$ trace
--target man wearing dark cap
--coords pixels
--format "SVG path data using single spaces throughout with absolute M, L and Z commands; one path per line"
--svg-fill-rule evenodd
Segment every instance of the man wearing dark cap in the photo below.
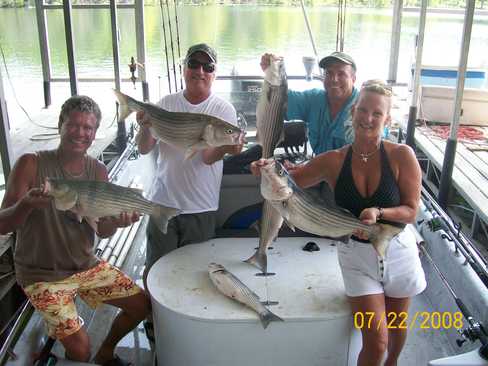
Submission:
M 308 135 L 311 146 L 315 154 L 339 148 L 352 141 L 353 137 L 351 118 L 351 110 L 359 94 L 354 85 L 356 78 L 356 65 L 351 56 L 342 52 L 334 52 L 320 60 L 319 65 L 324 71 L 324 89 L 312 89 L 301 92 L 288 90 L 288 103 L 287 120 L 298 119 L 306 122 L 308 129 Z M 261 66 L 264 70 L 269 64 L 269 54 L 263 54 L 261 61 Z
M 144 118 L 143 113 L 138 113 L 137 120 L 141 127 L 136 139 L 141 153 L 145 155 L 157 147 L 158 153 L 157 169 L 149 195 L 150 200 L 182 210 L 182 214 L 170 220 L 167 234 L 162 233 L 155 222 L 151 218 L 147 230 L 146 273 L 160 257 L 177 248 L 190 243 L 202 242 L 214 236 L 215 226 L 215 212 L 218 208 L 220 188 L 223 170 L 222 158 L 227 153 L 234 155 L 242 151 L 242 145 L 214 147 L 201 150 L 190 159 L 185 160 L 185 151 L 170 145 L 152 136 L 149 129 L 151 123 Z M 178 112 L 201 113 L 218 117 L 233 124 L 237 124 L 236 112 L 233 106 L 213 93 L 211 88 L 216 76 L 217 54 L 213 48 L 203 43 L 194 45 L 188 49 L 184 62 L 184 71 L 185 89 L 166 96 L 159 102 L 159 106 L 169 111 Z

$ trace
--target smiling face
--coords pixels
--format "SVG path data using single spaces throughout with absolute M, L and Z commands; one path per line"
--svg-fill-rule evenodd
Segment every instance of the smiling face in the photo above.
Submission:
M 389 124 L 391 120 L 390 113 L 390 97 L 378 93 L 373 91 L 362 90 L 355 106 L 352 111 L 355 136 L 359 138 L 382 138 L 384 126 Z
M 74 110 L 69 113 L 67 119 L 61 124 L 59 134 L 60 132 L 60 147 L 64 151 L 79 154 L 85 154 L 95 138 L 97 127 L 97 119 L 94 113 L 86 112 L 82 112 Z
M 325 72 L 324 86 L 330 99 L 345 99 L 349 97 L 352 93 L 354 83 L 356 79 L 355 72 L 351 65 L 348 65 L 340 62 L 336 62 L 331 64 L 326 67 Z
M 204 64 L 213 64 L 209 56 L 203 52 L 195 52 L 194 54 L 190 55 L 184 67 L 184 76 L 186 87 L 187 96 L 190 98 L 190 103 L 193 100 L 205 100 L 211 94 L 211 87 L 215 77 L 215 67 L 212 73 L 209 69 L 205 70 Z

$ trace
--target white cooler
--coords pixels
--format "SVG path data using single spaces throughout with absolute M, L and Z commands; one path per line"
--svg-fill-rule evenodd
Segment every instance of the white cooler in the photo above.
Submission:
M 336 248 L 329 239 L 301 238 L 279 238 L 268 252 L 268 271 L 277 275 L 266 277 L 255 276 L 259 269 L 241 261 L 253 255 L 258 238 L 235 238 L 215 239 L 199 244 L 187 245 L 163 257 L 155 263 L 148 275 L 148 287 L 152 299 L 158 366 L 228 366 L 271 365 L 282 366 L 347 365 L 352 327 L 350 308 L 347 302 L 337 258 Z M 255 311 L 223 295 L 215 288 L 208 275 L 207 266 L 211 261 L 221 264 L 261 297 L 262 301 L 278 301 L 279 305 L 269 306 L 270 310 L 282 318 L 285 322 L 272 322 L 264 330 Z M 306 252 L 301 249 L 309 241 L 317 242 L 321 250 L 316 252 Z

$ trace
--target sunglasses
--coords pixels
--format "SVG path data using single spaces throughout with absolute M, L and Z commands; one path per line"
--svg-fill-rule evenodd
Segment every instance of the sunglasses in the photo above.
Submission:
M 213 73 L 215 70 L 215 64 L 211 62 L 201 62 L 195 59 L 189 59 L 187 62 L 187 67 L 190 69 L 198 69 L 202 67 L 204 72 L 209 73 Z
M 389 97 L 391 97 L 393 93 L 392 88 L 392 87 L 377 79 L 372 79 L 374 80 L 369 80 L 363 83 L 361 87 L 361 90 L 371 91 Z

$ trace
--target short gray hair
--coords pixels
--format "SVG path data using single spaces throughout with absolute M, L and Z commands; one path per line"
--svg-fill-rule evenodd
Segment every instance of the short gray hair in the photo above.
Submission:
M 94 100 L 87 96 L 81 95 L 77 95 L 71 97 L 64 102 L 61 108 L 58 124 L 58 128 L 61 129 L 62 124 L 67 121 L 71 112 L 75 111 L 94 114 L 96 118 L 96 128 L 98 129 L 102 117 L 100 109 L 98 105 Z

